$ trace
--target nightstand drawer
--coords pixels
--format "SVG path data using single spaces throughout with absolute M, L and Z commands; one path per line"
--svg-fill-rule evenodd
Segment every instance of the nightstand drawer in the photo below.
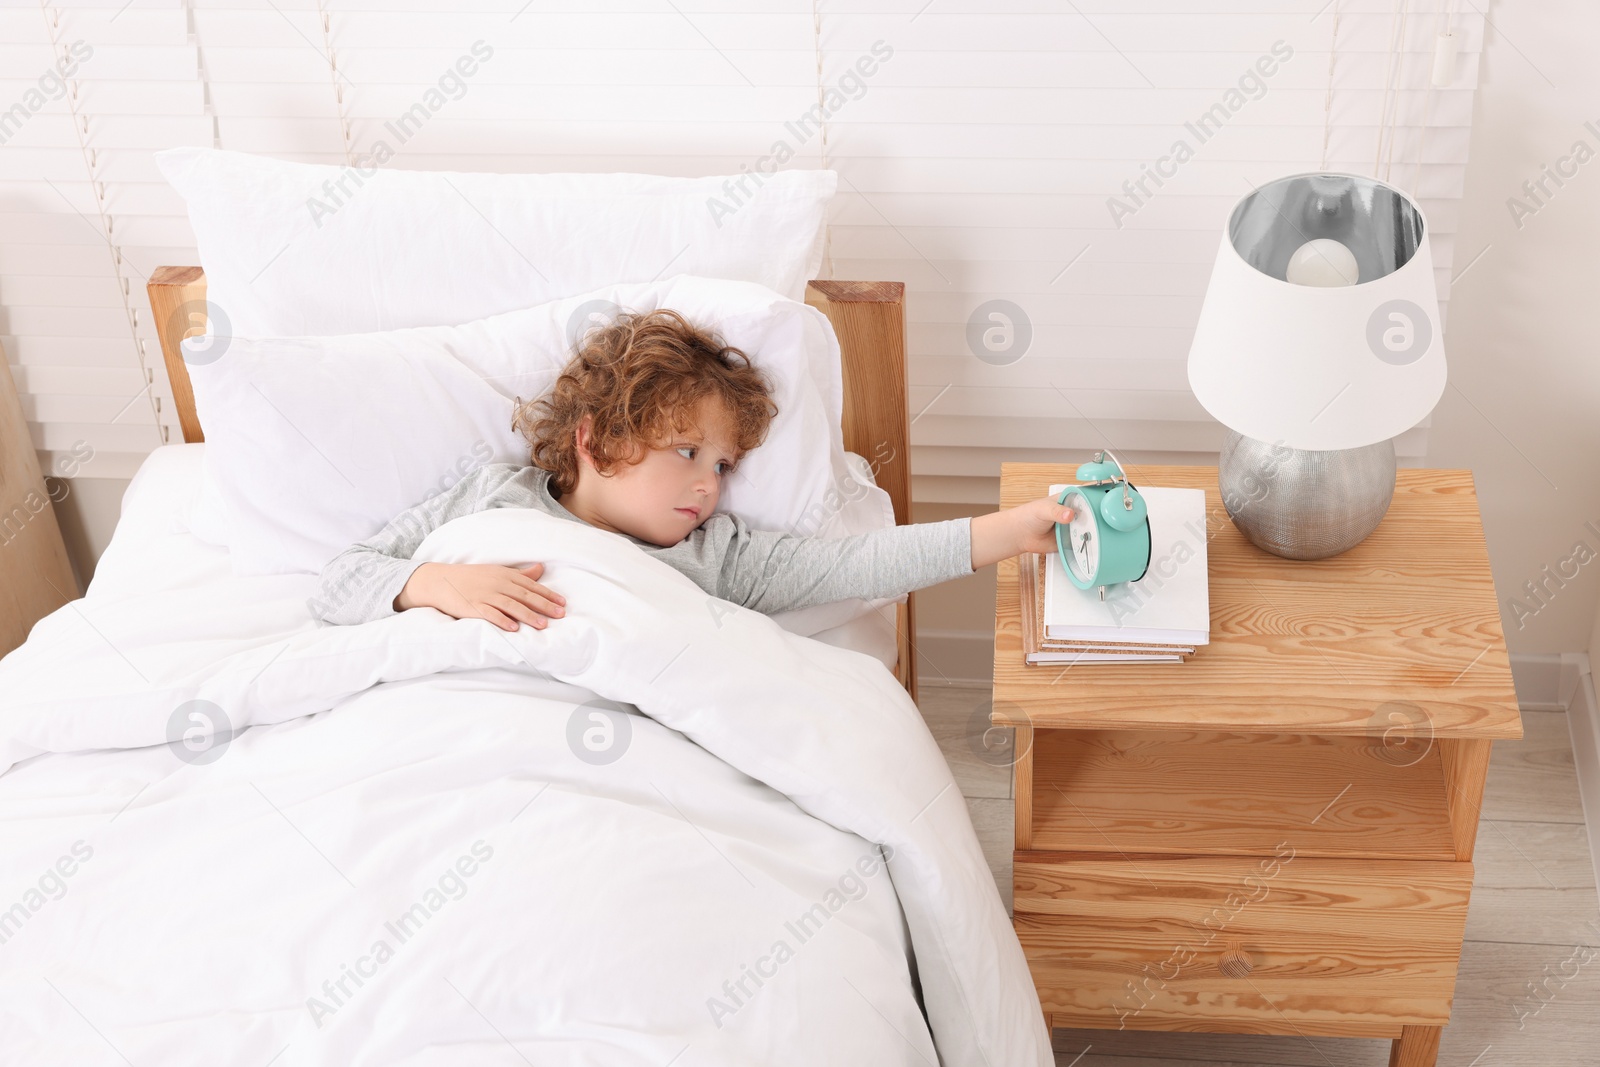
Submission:
M 1441 1025 L 1448 1022 L 1473 873 L 1469 862 L 1330 859 L 1295 855 L 1291 842 L 1274 857 L 1182 857 L 1135 855 L 1121 858 L 1019 851 L 1015 859 L 1015 924 L 1052 1025 L 1091 1028 L 1224 1030 L 1267 1033 L 1396 1036 L 1402 1024 Z

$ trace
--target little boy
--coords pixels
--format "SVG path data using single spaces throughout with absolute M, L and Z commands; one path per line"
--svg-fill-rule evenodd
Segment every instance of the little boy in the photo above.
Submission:
M 512 632 L 523 622 L 538 629 L 564 614 L 565 597 L 537 581 L 544 566 L 417 563 L 409 558 L 429 532 L 453 518 L 496 507 L 527 507 L 624 535 L 640 548 L 685 574 L 707 593 L 766 614 L 848 598 L 894 597 L 959 576 L 1021 552 L 1055 552 L 1054 525 L 1073 513 L 1050 497 L 982 516 L 892 527 L 838 539 L 817 539 L 749 528 L 739 516 L 715 511 L 725 481 L 742 457 L 763 441 L 776 410 L 760 372 L 745 355 L 668 309 L 619 316 L 612 324 L 590 330 L 548 394 L 518 406 L 512 423 L 529 441 L 531 465 L 489 464 L 469 473 L 446 492 L 405 511 L 376 535 L 341 552 L 324 567 L 311 610 L 328 623 L 358 623 L 427 605 L 455 618 L 481 618 Z

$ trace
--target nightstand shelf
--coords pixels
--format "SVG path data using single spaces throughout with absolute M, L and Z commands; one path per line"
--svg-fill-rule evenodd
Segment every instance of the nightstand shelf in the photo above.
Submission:
M 1052 1026 L 1393 1037 L 1391 1067 L 1432 1067 L 1451 1005 L 1473 876 L 1471 861 L 1491 743 L 1522 732 L 1470 471 L 1401 469 L 1391 509 L 1377 531 L 1345 554 L 1319 561 L 1288 561 L 1256 549 L 1233 526 L 1220 502 L 1215 467 L 1128 467 L 1133 483 L 1205 490 L 1207 547 L 1212 639 L 1183 664 L 1024 665 L 1015 558 L 998 567 L 993 722 L 1015 728 L 1014 922 Z M 1071 465 L 1003 464 L 1000 506 L 1013 507 L 1075 478 Z
M 1380 739 L 1294 734 L 1246 734 L 1212 731 L 1035 730 L 1033 760 L 1036 780 L 1053 783 L 1053 789 L 1034 792 L 1032 850 L 1158 853 L 1186 855 L 1270 855 L 1278 842 L 1290 837 L 1301 856 L 1456 859 L 1439 752 L 1423 740 L 1387 748 Z

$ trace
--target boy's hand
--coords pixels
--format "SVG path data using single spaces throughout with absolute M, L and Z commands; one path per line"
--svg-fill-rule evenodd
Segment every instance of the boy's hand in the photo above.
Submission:
M 1045 554 L 1058 552 L 1055 528 L 1058 522 L 1068 522 L 1073 516 L 1073 508 L 1058 503 L 1054 497 L 1046 496 L 1010 509 L 1019 528 L 1018 553 L 1028 552 Z
M 971 521 L 972 565 L 975 570 L 994 562 L 1026 552 L 1049 554 L 1059 551 L 1054 533 L 1057 522 L 1067 522 L 1073 517 L 1073 508 L 1058 503 L 1055 497 L 1045 496 L 1008 509 L 976 517 Z
M 394 602 L 396 612 L 420 606 L 431 606 L 454 618 L 482 618 L 507 631 L 515 631 L 521 621 L 542 630 L 549 619 L 564 615 L 565 598 L 535 580 L 543 573 L 543 563 L 535 563 L 523 570 L 501 565 L 424 563 L 415 570 Z

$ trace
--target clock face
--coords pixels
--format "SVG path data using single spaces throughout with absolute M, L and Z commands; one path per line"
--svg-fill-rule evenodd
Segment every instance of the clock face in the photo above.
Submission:
M 1092 513 L 1092 506 L 1082 492 L 1068 491 L 1065 496 L 1064 504 L 1073 509 L 1073 518 L 1068 522 L 1064 537 L 1070 549 L 1063 561 L 1077 579 L 1083 582 L 1090 582 L 1099 571 L 1099 547 L 1097 537 L 1097 526 Z

